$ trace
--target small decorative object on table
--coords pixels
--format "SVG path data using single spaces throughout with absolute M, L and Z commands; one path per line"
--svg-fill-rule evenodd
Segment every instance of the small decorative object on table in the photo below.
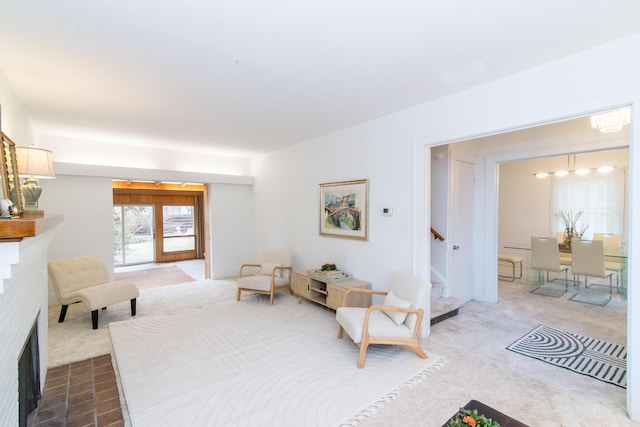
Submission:
M 470 409 L 460 408 L 457 414 L 451 419 L 447 425 L 449 427 L 500 427 L 499 423 L 494 421 L 490 418 L 488 418 L 483 415 L 479 415 L 477 409 Z
M 337 269 L 336 264 L 332 263 L 324 263 L 320 269 L 312 270 L 308 271 L 311 278 L 327 282 L 333 282 L 345 280 L 352 278 L 350 275 L 342 271 Z
M 0 198 L 0 217 L 5 218 L 11 218 L 12 214 L 13 208 L 12 209 L 13 204 L 11 200 L 7 199 Z
M 326 263 L 321 267 L 321 271 L 336 271 L 337 269 L 336 264 L 332 263 Z
M 325 263 L 325 264 L 321 266 L 321 268 L 317 273 L 322 276 L 324 277 L 331 278 L 337 278 L 342 276 L 345 274 L 340 270 L 338 270 L 335 264 L 331 263 Z
M 588 228 L 588 225 L 580 224 L 583 226 L 579 231 L 577 223 L 583 213 L 583 211 L 574 212 L 570 210 L 564 211 L 561 210 L 554 213 L 555 217 L 563 224 L 565 230 L 564 233 L 564 241 L 558 245 L 562 248 L 571 248 L 571 240 L 574 238 L 581 239 Z

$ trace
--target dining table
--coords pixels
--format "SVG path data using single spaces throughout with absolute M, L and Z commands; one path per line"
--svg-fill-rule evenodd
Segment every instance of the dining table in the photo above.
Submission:
M 627 263 L 628 257 L 626 254 L 605 252 L 605 259 L 618 262 L 622 265 L 619 272 L 619 293 L 626 298 L 627 294 Z M 532 249 L 530 243 L 524 243 L 520 244 L 510 244 L 503 246 L 504 249 L 517 250 L 522 251 L 526 254 L 527 262 L 530 266 L 530 254 Z M 570 260 L 571 247 L 566 247 L 560 244 L 558 244 L 560 254 L 568 254 Z

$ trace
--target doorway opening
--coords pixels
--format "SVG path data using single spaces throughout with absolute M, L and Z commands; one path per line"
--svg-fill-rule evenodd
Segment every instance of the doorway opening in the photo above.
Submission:
M 476 177 L 478 189 L 475 198 L 477 205 L 473 212 L 467 212 L 467 218 L 473 225 L 478 242 L 475 247 L 474 274 L 478 279 L 472 292 L 473 298 L 489 301 L 497 301 L 498 297 L 496 257 L 501 248 L 519 238 L 518 236 L 508 236 L 500 231 L 504 224 L 511 221 L 520 223 L 517 229 L 529 234 L 524 225 L 530 222 L 528 216 L 545 215 L 547 228 L 551 229 L 550 211 L 548 209 L 542 214 L 534 208 L 524 212 L 520 216 L 502 213 L 499 208 L 501 195 L 499 191 L 505 180 L 499 176 L 501 164 L 532 159 L 539 159 L 564 156 L 565 164 L 567 155 L 579 152 L 601 152 L 607 150 L 629 149 L 630 127 L 625 127 L 622 132 L 612 133 L 603 133 L 591 127 L 589 115 L 571 119 L 503 133 L 464 140 L 455 141 L 443 146 L 426 147 L 425 158 L 432 165 L 432 153 L 444 149 L 452 153 L 450 163 L 458 156 L 466 160 L 470 154 L 478 166 Z M 516 207 L 531 196 L 530 191 L 523 188 L 509 204 Z M 443 200 L 435 200 L 432 186 L 431 205 L 444 203 L 447 207 L 450 194 L 442 195 Z M 477 224 L 477 213 L 484 217 L 485 224 Z M 495 212 L 495 218 L 486 218 L 489 212 Z M 549 230 L 545 229 L 536 233 L 549 234 Z M 448 283 L 450 289 L 456 288 L 456 284 Z M 625 217 L 628 217 L 628 206 L 625 206 Z M 449 265 L 448 270 L 458 268 L 454 265 Z M 532 174 L 526 179 L 536 179 Z M 627 201 L 629 195 L 625 189 Z M 444 233 L 449 231 L 445 226 Z
M 205 258 L 207 214 L 206 216 L 205 194 L 206 186 L 201 184 L 154 183 L 113 180 L 114 222 L 114 265 L 118 267 L 149 263 L 164 263 Z
M 566 156 L 573 153 L 592 152 L 629 148 L 632 137 L 630 127 L 626 127 L 623 133 L 613 134 L 605 134 L 592 129 L 588 116 L 584 116 L 560 122 L 554 122 L 534 127 L 474 138 L 456 140 L 449 143 L 453 146 L 471 144 L 478 167 L 478 191 L 474 200 L 479 203 L 475 212 L 469 214 L 469 220 L 475 222 L 474 229 L 478 240 L 474 252 L 477 258 L 474 268 L 478 281 L 473 291 L 473 298 L 481 301 L 498 302 L 497 255 L 506 243 L 519 243 L 511 241 L 512 237 L 500 232 L 500 228 L 505 221 L 514 221 L 514 227 L 524 228 L 528 221 L 528 216 L 509 217 L 502 214 L 499 207 L 503 195 L 499 188 L 504 183 L 505 177 L 500 175 L 500 166 L 509 162 L 516 162 L 529 159 L 564 156 L 566 165 Z M 622 316 L 615 324 L 619 329 L 620 336 L 626 336 L 628 348 L 633 348 L 633 324 Z M 432 166 L 433 151 L 438 146 L 424 144 L 426 171 Z M 629 209 L 633 199 L 629 185 L 624 191 L 626 200 L 625 215 L 629 224 Z M 510 200 L 516 206 L 522 198 L 531 197 L 531 192 L 523 188 L 518 193 L 519 199 Z M 586 325 L 576 320 L 577 327 L 570 326 L 565 330 L 578 330 Z M 438 203 L 427 190 L 425 194 L 431 205 Z M 550 210 L 546 209 L 544 213 L 548 223 L 552 220 L 549 216 Z M 549 233 L 551 226 L 547 224 L 545 234 Z M 627 401 L 631 403 L 630 394 L 627 391 Z M 585 304 L 573 303 L 579 306 L 592 307 Z M 630 238 L 627 250 L 632 250 Z M 532 174 L 526 179 L 536 179 Z M 429 182 L 425 180 L 425 186 L 430 186 Z M 526 215 L 535 213 L 527 210 Z M 430 178 L 428 172 L 424 178 Z M 537 298 L 549 298 L 544 295 Z M 527 239 L 532 235 L 527 232 Z M 633 369 L 632 362 L 628 368 Z M 507 297 L 502 301 L 509 302 Z M 568 323 L 574 319 L 569 317 Z M 517 185 L 516 181 L 509 184 Z M 562 133 L 559 128 L 565 128 Z

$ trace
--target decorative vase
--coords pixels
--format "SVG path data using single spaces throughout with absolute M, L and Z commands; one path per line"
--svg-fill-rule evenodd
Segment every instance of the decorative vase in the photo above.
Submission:
M 571 241 L 574 236 L 574 229 L 572 228 L 567 228 L 565 231 L 564 236 L 564 240 L 562 244 L 562 247 L 567 248 L 571 248 Z

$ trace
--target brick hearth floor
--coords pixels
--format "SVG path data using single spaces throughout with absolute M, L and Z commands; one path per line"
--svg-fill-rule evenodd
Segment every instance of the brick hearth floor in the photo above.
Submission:
M 64 426 L 68 427 L 99 426 L 120 427 L 124 424 L 115 375 L 111 360 L 111 355 L 107 354 L 102 356 L 54 368 L 48 370 L 41 399 L 38 408 L 30 415 L 28 425 L 38 427 L 53 427 Z

